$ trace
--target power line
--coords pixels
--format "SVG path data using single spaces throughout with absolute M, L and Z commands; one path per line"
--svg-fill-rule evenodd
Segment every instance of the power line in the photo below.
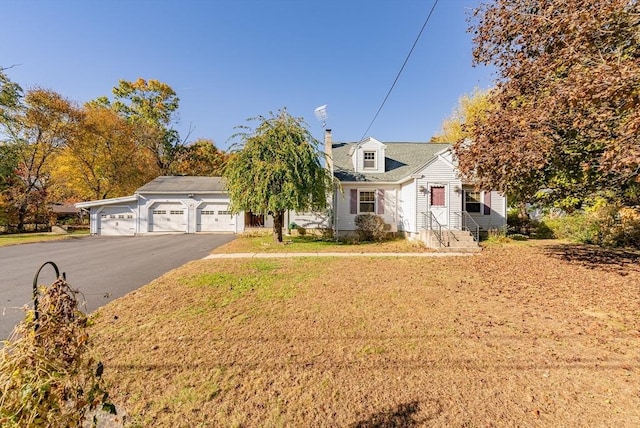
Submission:
M 438 2 L 438 0 L 435 0 L 431 9 L 421 29 L 403 63 L 402 66 L 396 76 L 394 81 L 368 127 L 361 138 L 360 141 L 364 139 L 381 111 L 386 102 L 395 86 L 409 59 L 413 52 L 423 32 L 427 25 Z

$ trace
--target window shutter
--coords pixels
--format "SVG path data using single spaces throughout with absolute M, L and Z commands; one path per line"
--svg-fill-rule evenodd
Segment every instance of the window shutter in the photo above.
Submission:
M 377 214 L 384 214 L 384 198 L 385 194 L 384 190 L 377 190 Z
M 491 213 L 491 192 L 489 191 L 485 191 L 484 194 L 484 215 L 490 215 Z
M 353 214 L 357 214 L 357 208 L 358 202 L 357 193 L 357 189 L 350 189 L 350 213 Z

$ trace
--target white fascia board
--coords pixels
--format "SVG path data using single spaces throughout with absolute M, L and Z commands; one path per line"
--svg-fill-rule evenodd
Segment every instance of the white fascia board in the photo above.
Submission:
M 219 190 L 211 191 L 192 191 L 147 191 L 140 193 L 135 193 L 140 196 L 151 195 L 176 195 L 195 194 L 199 195 L 208 194 L 226 194 L 229 192 L 225 190 L 221 191 Z
M 97 200 L 76 203 L 73 205 L 77 208 L 88 208 L 97 206 L 108 205 L 123 203 L 134 202 L 138 200 L 138 194 L 130 196 L 114 198 Z
M 414 171 L 414 173 L 410 176 L 416 176 L 418 179 L 418 173 L 430 165 L 434 162 L 439 159 L 443 161 L 449 165 L 454 169 L 458 168 L 446 159 L 442 157 L 443 154 L 452 149 L 450 148 L 446 148 L 434 154 L 432 158 L 431 158 L 426 162 Z

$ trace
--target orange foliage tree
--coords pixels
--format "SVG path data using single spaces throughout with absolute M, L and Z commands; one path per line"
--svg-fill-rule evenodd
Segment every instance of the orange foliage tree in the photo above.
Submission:
M 489 93 L 491 109 L 482 119 L 466 125 L 472 140 L 459 141 L 455 147 L 463 173 L 474 178 L 481 187 L 498 189 L 522 199 L 557 205 L 566 209 L 578 208 L 594 194 L 625 205 L 640 205 L 640 2 L 632 0 L 496 0 L 479 5 L 475 12 L 472 30 L 475 36 L 474 58 L 476 63 L 496 66 L 499 77 L 496 88 Z

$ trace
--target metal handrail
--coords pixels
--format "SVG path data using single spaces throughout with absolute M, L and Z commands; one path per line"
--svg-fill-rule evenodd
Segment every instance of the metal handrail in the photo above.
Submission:
M 480 228 L 478 224 L 467 211 L 456 211 L 451 214 L 457 216 L 460 220 L 460 229 L 464 231 L 469 231 L 472 235 L 475 241 L 479 243 L 479 232 Z
M 441 247 L 449 246 L 446 244 L 444 239 L 442 229 L 443 231 L 443 227 L 437 219 L 432 212 L 429 212 L 429 217 L 427 217 L 427 213 L 423 212 L 423 216 L 427 219 L 428 228 L 436 237 Z M 433 225 L 434 221 L 437 227 L 434 229 Z

